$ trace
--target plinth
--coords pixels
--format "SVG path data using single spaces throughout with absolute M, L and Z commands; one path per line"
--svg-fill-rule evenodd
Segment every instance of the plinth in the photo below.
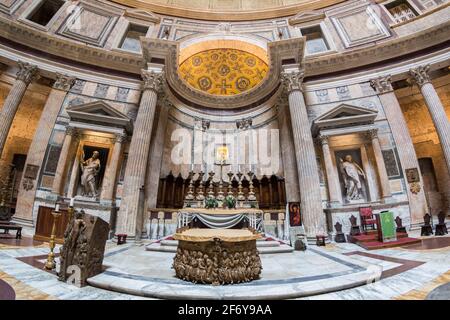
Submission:
M 174 238 L 179 241 L 177 252 L 174 260 L 173 267 L 178 278 L 195 283 L 209 284 L 218 285 L 248 282 L 259 278 L 262 270 L 261 261 L 256 246 L 256 240 L 262 236 L 258 233 L 254 233 L 247 229 L 189 229 L 174 235 Z

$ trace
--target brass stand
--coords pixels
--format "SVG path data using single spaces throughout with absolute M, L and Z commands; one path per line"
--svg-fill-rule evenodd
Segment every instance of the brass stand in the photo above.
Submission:
M 52 211 L 53 219 L 53 223 L 51 235 L 51 239 L 49 243 L 50 251 L 48 255 L 47 260 L 44 267 L 48 270 L 52 270 L 55 269 L 56 265 L 54 257 L 55 240 L 56 236 L 56 223 L 57 219 L 61 216 L 61 212 L 59 211 Z
M 203 179 L 204 173 L 205 172 L 201 171 L 199 173 L 199 188 L 198 193 L 195 200 L 202 201 L 205 199 L 204 192 Z
M 214 191 L 213 178 L 216 172 L 212 171 L 210 172 L 209 173 L 209 185 L 208 198 L 212 198 L 213 199 L 215 198 Z
M 243 174 L 240 172 L 237 173 L 238 179 L 238 195 L 237 200 L 240 201 L 245 201 L 245 196 L 243 191 L 242 182 L 242 178 Z
M 254 173 L 251 171 L 248 172 L 249 182 L 249 187 L 248 200 L 251 201 L 256 201 L 256 197 L 254 191 L 253 181 Z
M 228 183 L 228 187 L 227 196 L 232 195 L 230 196 L 234 196 L 233 192 L 232 179 L 234 175 L 231 171 L 227 173 L 227 174 L 229 178 Z

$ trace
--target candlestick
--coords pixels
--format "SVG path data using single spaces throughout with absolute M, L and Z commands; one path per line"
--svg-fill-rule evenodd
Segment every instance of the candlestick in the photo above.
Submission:
M 254 173 L 251 171 L 248 172 L 249 182 L 249 187 L 248 200 L 251 201 L 256 201 L 256 197 L 254 192 L 253 183 L 253 177 Z
M 201 171 L 199 173 L 199 190 L 196 199 L 199 201 L 203 201 L 205 197 L 204 196 L 204 192 L 203 179 L 204 173 L 205 172 Z
M 215 174 L 215 172 L 214 171 L 210 171 L 209 174 L 209 185 L 208 198 L 215 198 L 214 193 L 213 177 Z
M 56 263 L 54 257 L 55 240 L 56 236 L 56 223 L 57 219 L 62 215 L 59 211 L 59 204 L 55 205 L 55 209 L 52 213 L 53 217 L 53 224 L 52 228 L 51 237 L 49 244 L 50 251 L 48 255 L 47 260 L 44 266 L 46 270 L 51 270 L 55 269 L 56 265 Z
M 230 171 L 228 174 L 229 179 L 228 184 L 228 188 L 227 195 L 233 195 L 233 191 L 232 180 L 234 174 Z
M 187 194 L 185 199 L 188 200 L 194 200 L 194 189 L 193 182 L 194 172 L 192 171 L 190 171 L 188 179 L 189 179 L 188 193 Z
M 240 172 L 237 173 L 238 179 L 238 195 L 237 199 L 240 201 L 244 201 L 245 199 L 245 197 L 243 191 L 242 182 L 242 178 L 243 174 Z

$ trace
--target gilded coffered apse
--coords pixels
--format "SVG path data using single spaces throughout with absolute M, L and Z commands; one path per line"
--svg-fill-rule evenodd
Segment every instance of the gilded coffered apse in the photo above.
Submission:
M 268 65 L 260 58 L 250 53 L 240 50 L 226 48 L 228 49 L 213 49 L 200 52 L 188 58 L 180 64 L 179 73 L 181 78 L 194 88 L 213 95 L 236 95 L 252 89 L 264 79 L 268 71 Z

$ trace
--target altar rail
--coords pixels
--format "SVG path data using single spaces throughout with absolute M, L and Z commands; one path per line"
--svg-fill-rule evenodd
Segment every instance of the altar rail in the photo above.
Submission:
M 148 211 L 144 220 L 145 222 L 144 229 L 146 233 L 145 237 L 155 240 L 163 238 L 168 236 L 174 234 L 177 228 L 179 209 L 172 209 L 156 208 Z M 275 236 L 281 240 L 284 236 L 285 210 L 275 209 L 273 210 L 262 210 L 264 213 L 263 218 L 266 234 Z

